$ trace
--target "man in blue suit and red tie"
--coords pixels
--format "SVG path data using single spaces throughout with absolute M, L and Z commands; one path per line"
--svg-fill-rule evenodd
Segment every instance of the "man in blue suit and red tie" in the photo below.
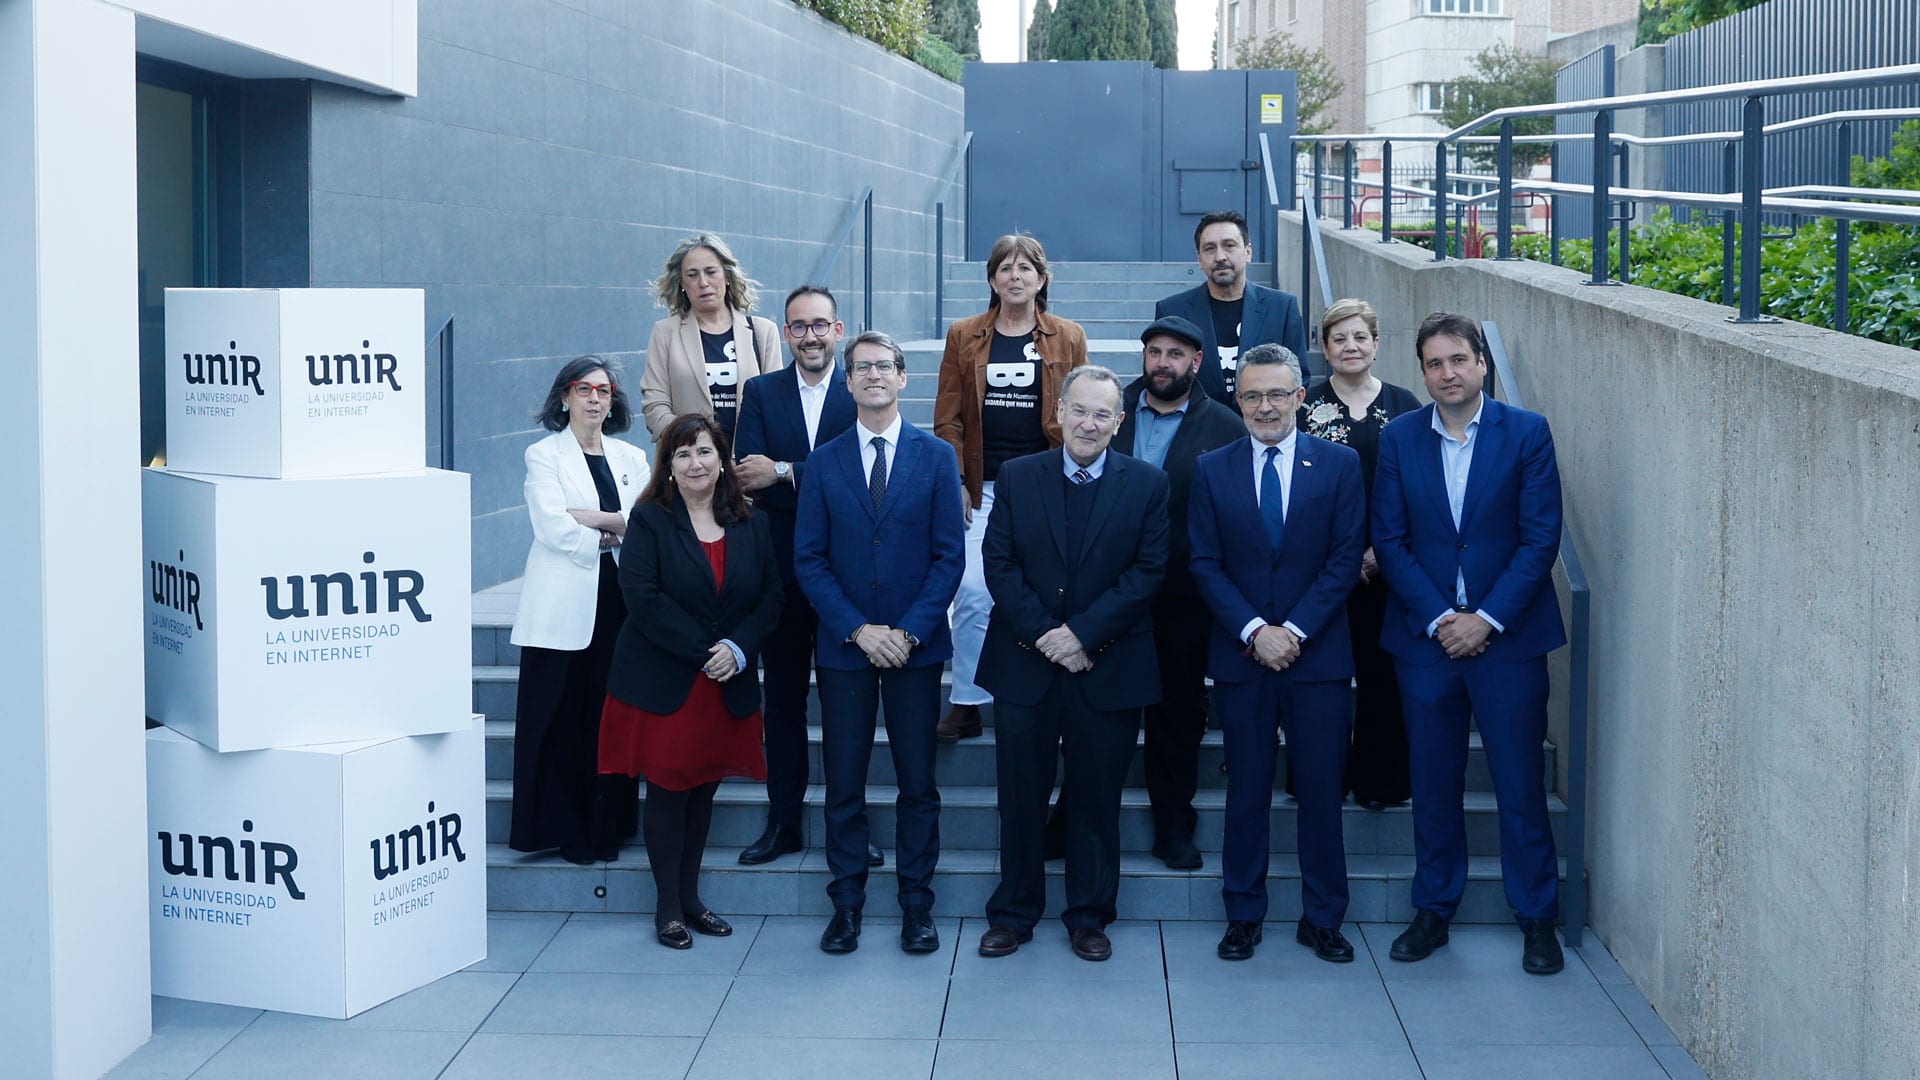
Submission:
M 1547 811 L 1542 744 L 1546 732 L 1547 654 L 1567 642 L 1551 577 L 1562 528 L 1561 490 L 1551 433 L 1544 417 L 1494 401 L 1482 392 L 1488 371 L 1484 340 L 1473 319 L 1435 312 L 1419 327 L 1415 345 L 1431 405 L 1395 419 L 1382 432 L 1372 504 L 1372 534 L 1378 564 L 1390 588 L 1381 644 L 1396 659 L 1411 750 L 1416 864 L 1411 896 L 1416 918 L 1389 950 L 1396 961 L 1419 961 L 1448 941 L 1448 927 L 1464 892 L 1468 864 L 1463 799 L 1470 716 L 1481 734 L 1498 804 L 1501 859 L 1506 895 L 1523 932 L 1523 969 L 1532 974 L 1553 974 L 1565 964 L 1553 927 L 1558 915 L 1558 863 Z
M 1349 899 L 1341 814 L 1352 717 L 1352 657 L 1345 601 L 1358 577 L 1365 540 L 1365 492 L 1359 457 L 1352 449 L 1297 431 L 1294 420 L 1303 395 L 1298 359 L 1285 347 L 1268 343 L 1242 354 L 1237 394 L 1248 437 L 1203 455 L 1196 462 L 1188 510 L 1193 580 L 1212 617 L 1208 665 L 1220 714 L 1228 769 L 1222 891 L 1229 925 L 1216 951 L 1223 960 L 1248 960 L 1262 939 L 1278 728 L 1284 728 L 1295 782 L 1303 909 L 1295 939 L 1329 962 L 1351 962 L 1355 952 L 1340 931 Z
M 829 895 L 835 911 L 820 943 L 826 953 L 849 953 L 858 947 L 869 866 L 866 783 L 878 712 L 883 704 L 897 786 L 895 841 L 898 895 L 903 914 L 901 948 L 908 953 L 932 953 L 940 947 L 931 916 L 933 874 L 938 860 L 940 797 L 933 777 L 942 666 L 953 654 L 947 614 L 965 567 L 965 535 L 957 459 L 949 444 L 905 422 L 897 403 L 907 381 L 904 352 L 886 334 L 869 330 L 855 337 L 845 350 L 846 378 L 856 406 L 856 424 L 815 451 L 799 490 L 793 572 L 819 617 L 816 660 L 822 712 Z

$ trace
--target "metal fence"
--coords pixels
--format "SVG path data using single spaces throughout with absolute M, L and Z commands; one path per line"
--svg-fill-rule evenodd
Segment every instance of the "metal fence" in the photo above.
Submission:
M 1666 88 L 1676 90 L 1711 85 L 1920 63 L 1920 5 L 1910 0 L 1774 0 L 1670 39 L 1664 53 Z M 1769 188 L 1810 184 L 1849 185 L 1849 156 L 1885 156 L 1896 121 L 1860 121 L 1843 128 L 1827 124 L 1774 136 L 1767 146 L 1763 183 Z M 1907 84 L 1781 95 L 1768 99 L 1764 120 L 1770 124 L 1839 110 L 1920 107 L 1920 85 Z M 1729 190 L 1724 148 L 1716 143 L 1666 147 L 1666 188 L 1679 191 L 1720 192 Z M 1741 128 L 1741 101 L 1727 97 L 1665 106 L 1665 132 L 1675 136 Z M 1562 101 L 1594 96 L 1560 91 Z M 1676 208 L 1675 217 L 1685 220 L 1687 208 Z
M 1615 93 L 1616 49 L 1608 44 L 1568 64 L 1556 73 L 1556 101 L 1573 101 L 1612 97 Z M 1592 234 L 1590 199 L 1576 197 L 1557 197 L 1554 202 L 1555 239 L 1588 239 Z M 1591 185 L 1593 177 L 1592 156 L 1576 143 L 1555 145 L 1553 179 L 1558 182 Z M 1592 134 L 1594 118 L 1586 113 L 1555 116 L 1555 134 Z

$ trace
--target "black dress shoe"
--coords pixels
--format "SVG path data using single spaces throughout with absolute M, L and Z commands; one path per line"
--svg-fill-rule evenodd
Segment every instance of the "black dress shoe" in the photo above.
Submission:
M 1090 927 L 1072 928 L 1069 932 L 1070 944 L 1075 955 L 1084 960 L 1096 962 L 1104 961 L 1110 958 L 1112 954 L 1111 941 L 1102 929 Z
M 1523 968 L 1528 974 L 1545 975 L 1559 973 L 1564 967 L 1564 956 L 1551 920 L 1540 919 L 1523 921 L 1521 927 L 1524 937 Z
M 1204 863 L 1202 855 L 1190 836 L 1155 843 L 1152 853 L 1170 869 L 1183 870 L 1201 869 Z
M 885 863 L 885 855 L 879 847 L 869 842 L 867 849 L 867 863 L 869 867 L 882 867 Z
M 687 921 L 691 929 L 703 935 L 719 937 L 730 936 L 733 932 L 732 926 L 712 911 L 706 911 L 689 917 Z
M 560 848 L 560 856 L 570 863 L 577 865 L 588 866 L 596 862 L 596 850 L 589 845 L 581 845 L 565 845 Z
M 1406 930 L 1394 940 L 1390 949 L 1390 958 L 1395 961 L 1414 962 L 1427 958 L 1434 950 L 1447 944 L 1449 939 L 1447 920 L 1432 912 L 1420 910 Z
M 1337 963 L 1348 963 L 1354 960 L 1355 954 L 1352 946 L 1336 927 L 1331 929 L 1314 926 L 1303 917 L 1297 925 L 1296 940 L 1301 944 L 1310 947 L 1320 960 Z
M 686 923 L 679 920 L 672 920 L 657 930 L 657 940 L 664 946 L 678 950 L 691 949 L 693 942 Z
M 620 853 L 620 847 L 616 845 L 597 847 L 594 852 L 597 862 L 614 862 L 618 860 Z
M 820 941 L 822 951 L 830 953 L 848 953 L 857 950 L 862 918 L 861 912 L 852 908 L 841 907 L 836 909 Z
M 1250 959 L 1263 939 L 1262 923 L 1249 921 L 1229 921 L 1227 930 L 1217 947 L 1217 954 L 1221 959 L 1235 961 Z
M 738 862 L 744 865 L 757 865 L 766 863 L 784 854 L 800 852 L 804 846 L 799 829 L 795 827 L 774 825 L 769 825 L 758 839 L 739 853 Z
M 990 927 L 982 936 L 977 950 L 981 956 L 991 958 L 1003 957 L 1014 953 L 1020 945 L 1030 941 L 1032 937 L 1031 929 L 1020 931 L 1004 927 Z
M 904 910 L 901 934 L 901 949 L 908 953 L 930 953 L 939 950 L 939 938 L 929 910 L 923 906 Z

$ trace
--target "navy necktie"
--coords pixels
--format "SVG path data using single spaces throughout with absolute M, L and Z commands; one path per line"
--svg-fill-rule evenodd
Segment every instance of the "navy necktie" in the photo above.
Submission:
M 1078 468 L 1072 476 L 1073 482 L 1077 485 L 1083 485 L 1090 482 L 1093 478 L 1089 471 L 1084 468 Z
M 1276 464 L 1280 448 L 1276 446 L 1266 448 L 1260 483 L 1259 502 L 1261 514 L 1271 546 L 1277 550 L 1280 544 L 1284 520 L 1284 513 L 1281 481 Z
M 870 495 L 873 509 L 876 514 L 880 512 L 886 492 L 887 485 L 886 440 L 880 436 L 874 436 L 870 441 L 875 453 L 875 458 L 870 474 Z

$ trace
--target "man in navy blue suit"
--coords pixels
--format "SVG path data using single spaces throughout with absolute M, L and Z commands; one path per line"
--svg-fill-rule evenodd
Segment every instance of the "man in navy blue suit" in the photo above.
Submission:
M 785 593 L 779 626 L 763 650 L 764 720 L 769 806 L 765 832 L 739 855 L 739 863 L 755 866 L 803 849 L 802 804 L 808 777 L 806 700 L 812 675 L 817 616 L 793 577 L 792 558 L 797 493 L 811 451 L 848 429 L 854 422 L 855 405 L 843 381 L 834 377 L 835 356 L 844 330 L 831 291 L 819 285 L 800 285 L 786 297 L 784 334 L 795 363 L 749 380 L 742 387 L 734 448 L 738 479 L 770 522 Z M 869 851 L 869 863 L 879 865 L 883 861 L 877 846 Z
M 846 378 L 857 409 L 854 426 L 816 449 L 799 490 L 793 572 L 818 615 L 816 657 L 822 709 L 829 895 L 835 911 L 821 940 L 822 950 L 840 954 L 857 949 L 869 867 L 865 789 L 878 712 L 883 703 L 897 785 L 895 844 L 902 950 L 929 954 L 940 947 L 931 916 L 933 874 L 938 860 L 940 799 L 933 775 L 942 668 L 953 652 L 946 614 L 965 567 L 959 464 L 949 444 L 903 421 L 897 400 L 907 381 L 904 354 L 888 335 L 870 330 L 854 338 L 845 351 Z
M 1561 489 L 1551 434 L 1545 418 L 1486 397 L 1487 353 L 1478 326 L 1465 316 L 1435 312 L 1420 325 L 1415 343 L 1431 405 L 1393 420 L 1382 432 L 1372 503 L 1372 533 L 1376 558 L 1391 590 L 1380 642 L 1396 659 L 1411 750 L 1416 867 L 1412 888 L 1413 924 L 1390 947 L 1392 960 L 1417 962 L 1445 943 L 1467 879 L 1467 846 L 1462 802 L 1470 716 L 1481 735 L 1498 802 L 1501 859 L 1506 895 L 1523 932 L 1523 969 L 1536 975 L 1559 972 L 1564 958 L 1552 925 L 1558 916 L 1558 863 L 1547 811 L 1542 743 L 1546 732 L 1547 654 L 1567 641 L 1551 576 L 1562 530 Z
M 1302 363 L 1307 355 L 1307 332 L 1298 301 L 1290 294 L 1248 282 L 1246 272 L 1251 256 L 1247 220 L 1237 211 L 1225 210 L 1203 215 L 1195 232 L 1197 261 L 1206 278 L 1205 284 L 1167 297 L 1156 303 L 1155 320 L 1177 315 L 1200 327 L 1203 335 L 1199 382 L 1209 395 L 1237 411 L 1236 374 L 1239 356 L 1256 345 L 1273 342 L 1284 346 Z M 1315 373 L 1302 371 L 1303 379 Z
M 1065 909 L 1060 914 L 1076 956 L 1102 962 L 1112 954 L 1105 928 L 1116 918 L 1120 870 L 1119 817 L 1121 797 L 1145 706 L 1160 698 L 1151 609 L 1167 568 L 1169 479 L 1157 466 L 1107 450 L 1122 419 L 1122 387 L 1110 369 L 1087 364 L 1066 375 L 1058 408 L 1064 447 L 1009 460 L 1001 466 L 983 548 L 985 575 L 994 603 L 979 662 L 981 684 L 996 701 L 996 759 L 1001 827 L 1001 879 L 987 906 L 989 925 L 978 946 L 982 956 L 1005 957 L 1030 938 L 1046 904 L 1043 823 L 1056 772 L 1064 758 Z
M 1188 509 L 1194 583 L 1212 615 L 1208 667 L 1221 717 L 1228 772 L 1222 890 L 1229 925 L 1216 951 L 1223 960 L 1248 960 L 1262 939 L 1278 727 L 1285 731 L 1295 786 L 1303 909 L 1295 939 L 1329 962 L 1351 962 L 1355 953 L 1341 932 L 1349 897 L 1341 814 L 1352 717 L 1352 657 L 1345 602 L 1359 576 L 1365 540 L 1365 489 L 1358 455 L 1352 449 L 1297 431 L 1294 417 L 1304 394 L 1296 356 L 1269 342 L 1243 355 L 1237 391 L 1248 436 L 1197 460 Z

